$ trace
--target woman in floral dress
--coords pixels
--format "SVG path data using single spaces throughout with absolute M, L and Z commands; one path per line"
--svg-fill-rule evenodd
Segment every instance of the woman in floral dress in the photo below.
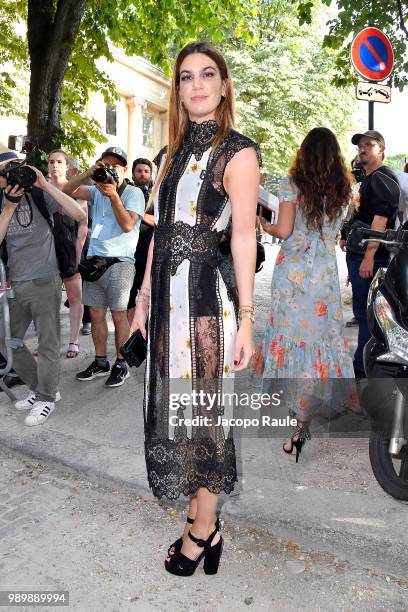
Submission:
M 341 298 L 335 251 L 335 246 L 344 208 L 348 205 L 351 195 L 350 178 L 334 134 L 326 128 L 314 128 L 304 139 L 287 179 L 281 184 L 279 194 L 279 216 L 276 224 L 271 224 L 261 217 L 262 228 L 271 235 L 284 240 L 275 263 L 272 284 L 272 297 L 271 310 L 263 341 L 254 357 L 254 369 L 263 374 L 263 391 L 277 386 L 273 379 L 292 379 L 283 385 L 285 392 L 284 400 L 291 403 L 290 414 L 298 419 L 298 425 L 290 439 L 285 442 L 284 450 L 290 454 L 296 445 L 297 459 L 305 439 L 311 437 L 307 425 L 311 417 L 320 411 L 330 415 L 329 404 L 334 405 L 349 385 L 333 384 L 333 379 L 355 378 L 346 340 L 342 337 L 343 323 Z

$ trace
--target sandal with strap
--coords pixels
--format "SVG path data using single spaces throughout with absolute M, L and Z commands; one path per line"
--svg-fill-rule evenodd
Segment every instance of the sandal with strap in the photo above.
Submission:
M 308 424 L 299 422 L 298 423 L 290 438 L 291 446 L 290 450 L 285 448 L 285 441 L 283 444 L 283 451 L 288 454 L 292 454 L 294 446 L 296 448 L 296 463 L 298 463 L 299 458 L 301 451 L 306 439 L 311 439 L 311 435 L 309 429 Z M 293 439 L 297 437 L 296 441 Z
M 219 531 L 216 525 L 207 540 L 196 538 L 189 530 L 188 536 L 197 546 L 203 549 L 196 559 L 191 559 L 179 551 L 172 555 L 169 561 L 165 560 L 165 569 L 170 573 L 180 576 L 192 576 L 203 558 L 204 558 L 204 572 L 209 575 L 217 574 L 223 545 L 223 541 L 222 536 L 215 546 L 211 545 L 216 533 Z
M 170 545 L 167 552 L 168 556 L 171 556 L 175 552 L 179 552 L 181 549 L 183 543 L 183 539 L 184 538 L 180 537 L 174 543 Z M 186 518 L 186 522 L 192 525 L 194 523 L 194 519 L 190 518 L 192 517 L 187 516 Z
M 183 537 L 179 537 L 168 549 L 168 556 L 172 556 L 175 552 L 179 552 L 181 550 L 183 542 Z M 218 516 L 215 523 L 216 528 L 219 532 L 220 528 L 220 522 Z M 187 523 L 192 524 L 194 523 L 194 519 L 190 518 L 192 517 L 187 516 L 186 521 Z
M 77 357 L 79 353 L 79 344 L 77 343 L 72 343 L 70 342 L 68 346 L 68 349 L 66 355 L 67 358 L 70 359 Z

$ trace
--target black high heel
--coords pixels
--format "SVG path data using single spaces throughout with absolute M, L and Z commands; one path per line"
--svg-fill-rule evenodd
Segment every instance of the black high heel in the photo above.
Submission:
M 307 423 L 298 423 L 297 427 L 293 433 L 290 438 L 291 443 L 291 447 L 289 450 L 285 448 L 285 441 L 283 444 L 283 448 L 284 452 L 288 454 L 292 454 L 294 446 L 296 449 L 296 463 L 298 463 L 299 458 L 301 451 L 306 439 L 311 439 L 310 432 Z M 297 437 L 296 442 L 292 439 Z
M 204 570 L 206 574 L 212 575 L 217 573 L 223 545 L 223 541 L 222 536 L 216 545 L 210 546 L 217 532 L 219 531 L 217 525 L 215 528 L 210 535 L 207 540 L 196 538 L 189 530 L 188 535 L 193 542 L 203 550 L 196 559 L 191 559 L 179 551 L 172 555 L 169 561 L 165 560 L 165 569 L 172 574 L 182 576 L 192 576 L 203 558 L 204 558 Z

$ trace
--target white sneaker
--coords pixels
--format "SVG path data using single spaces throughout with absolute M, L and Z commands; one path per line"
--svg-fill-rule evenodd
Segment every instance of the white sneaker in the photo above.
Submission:
M 50 414 L 54 411 L 55 407 L 55 402 L 40 401 L 36 401 L 33 406 L 29 414 L 24 421 L 27 426 L 33 426 L 41 424 L 46 421 Z
M 18 410 L 26 410 L 31 409 L 36 401 L 36 394 L 34 391 L 30 391 L 29 395 L 24 399 L 15 402 L 15 408 Z M 61 395 L 59 391 L 57 391 L 56 394 L 55 402 L 57 402 L 61 400 Z

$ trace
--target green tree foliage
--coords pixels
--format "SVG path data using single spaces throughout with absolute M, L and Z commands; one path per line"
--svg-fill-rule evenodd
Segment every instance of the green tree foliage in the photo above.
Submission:
M 168 0 L 162 1 L 118 0 L 114 3 L 106 0 L 0 0 L 0 24 L 2 35 L 0 41 L 0 66 L 5 66 L 0 71 L 0 110 L 3 114 L 16 112 L 14 93 L 18 84 L 15 75 L 34 68 L 39 76 L 30 84 L 29 125 L 45 151 L 57 144 L 65 145 L 74 156 L 91 155 L 95 144 L 103 138 L 97 123 L 86 118 L 85 107 L 89 89 L 101 91 L 108 103 L 115 99 L 115 90 L 109 75 L 99 69 L 97 63 L 102 56 L 112 62 L 111 45 L 122 48 L 128 55 L 140 55 L 169 72 L 170 66 L 171 48 L 179 48 L 205 30 L 214 41 L 220 41 L 227 29 L 242 39 L 250 40 L 252 35 L 250 26 L 256 12 L 255 0 L 208 0 L 204 6 L 200 0 Z M 61 66 L 53 60 L 62 57 L 64 80 L 60 87 L 58 81 Z M 78 20 L 80 24 L 76 34 L 72 23 Z M 57 102 L 52 109 L 53 97 Z M 29 48 L 26 40 L 32 41 Z M 57 86 L 52 90 L 53 82 Z
M 263 154 L 264 168 L 268 173 L 281 175 L 286 173 L 297 149 L 307 132 L 313 127 L 324 126 L 333 130 L 342 144 L 349 146 L 349 137 L 354 127 L 354 116 L 356 105 L 352 88 L 338 89 L 332 83 L 335 67 L 336 54 L 332 50 L 321 47 L 327 13 L 319 5 L 319 11 L 315 10 L 311 25 L 299 25 L 294 7 L 282 0 L 272 2 L 261 0 L 255 30 L 259 38 L 255 44 L 244 48 L 234 37 L 223 46 L 232 70 L 238 102 L 240 128 L 260 144 Z
M 386 161 L 386 165 L 392 168 L 403 171 L 405 165 L 408 161 L 408 152 L 406 153 L 398 154 L 391 156 L 386 156 L 385 163 Z
M 19 114 L 24 114 L 27 110 L 27 104 L 22 107 L 18 104 L 19 94 L 21 94 L 21 72 L 28 69 L 28 61 L 27 45 L 23 43 L 21 34 L 18 30 L 18 22 L 20 18 L 20 14 L 26 15 L 24 8 L 24 2 L 11 2 L 7 1 L 0 1 L 0 30 L 1 34 L 0 41 L 0 112 L 2 115 Z
M 353 38 L 363 27 L 374 26 L 384 31 L 390 39 L 393 47 L 395 59 L 395 68 L 391 79 L 392 83 L 401 90 L 408 84 L 408 30 L 407 26 L 408 18 L 408 0 L 337 0 L 338 15 L 328 22 L 329 32 L 326 36 L 324 42 L 325 46 L 339 51 L 336 62 L 335 82 L 340 85 L 347 85 L 357 81 L 358 77 L 352 68 L 350 62 L 350 46 Z M 314 8 L 320 0 L 291 0 L 297 10 L 300 23 L 311 23 Z M 331 5 L 331 0 L 322 0 L 327 5 Z

